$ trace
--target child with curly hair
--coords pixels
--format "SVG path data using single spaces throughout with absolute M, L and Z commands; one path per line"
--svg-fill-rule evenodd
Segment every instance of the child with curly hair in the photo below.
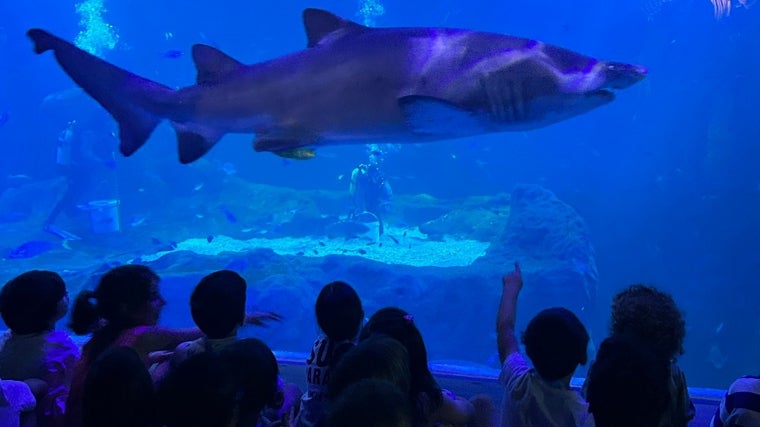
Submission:
M 685 375 L 677 365 L 676 358 L 684 353 L 683 344 L 686 331 L 684 318 L 672 296 L 651 286 L 640 284 L 635 284 L 628 287 L 613 297 L 611 313 L 610 335 L 615 336 L 626 335 L 637 339 L 651 346 L 651 350 L 661 357 L 670 361 L 670 376 L 668 386 L 670 402 L 658 425 L 674 427 L 685 427 L 695 415 L 695 407 L 689 396 Z

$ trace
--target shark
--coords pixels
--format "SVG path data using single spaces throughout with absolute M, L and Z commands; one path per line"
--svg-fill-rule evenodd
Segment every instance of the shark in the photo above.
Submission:
M 637 65 L 596 59 L 570 50 L 531 39 L 465 29 L 417 27 L 399 28 L 368 27 L 323 10 L 311 8 L 304 10 L 302 16 L 308 42 L 307 48 L 260 63 L 244 64 L 212 46 L 196 44 L 191 49 L 198 76 L 194 85 L 175 89 L 140 76 L 105 61 L 44 30 L 31 28 L 27 33 L 37 53 L 52 51 L 57 61 L 73 81 L 110 113 L 119 124 L 120 152 L 128 157 L 144 145 L 160 122 L 168 120 L 176 131 L 179 162 L 188 164 L 202 157 L 227 134 L 235 133 L 254 134 L 253 149 L 296 159 L 313 158 L 316 147 L 328 145 L 380 143 L 415 143 L 469 137 L 485 134 L 538 129 L 588 112 L 615 100 L 617 90 L 627 88 L 646 77 L 648 69 Z

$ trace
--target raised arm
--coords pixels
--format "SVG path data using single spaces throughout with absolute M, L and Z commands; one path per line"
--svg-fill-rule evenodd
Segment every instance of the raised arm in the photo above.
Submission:
M 515 335 L 515 322 L 517 297 L 523 285 L 519 263 L 515 263 L 515 270 L 503 276 L 502 281 L 503 288 L 502 295 L 496 322 L 497 340 L 497 345 L 500 361 L 503 364 L 507 357 L 511 354 L 519 351 L 519 347 L 517 339 Z

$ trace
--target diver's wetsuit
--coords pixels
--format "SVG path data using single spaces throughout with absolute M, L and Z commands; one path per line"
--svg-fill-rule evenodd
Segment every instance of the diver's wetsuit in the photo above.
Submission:
M 350 192 L 353 198 L 354 208 L 354 212 L 351 216 L 364 212 L 369 212 L 375 215 L 378 219 L 380 228 L 379 233 L 383 235 L 383 227 L 382 214 L 390 203 L 392 195 L 391 187 L 376 164 L 361 164 L 352 171 L 350 187 Z

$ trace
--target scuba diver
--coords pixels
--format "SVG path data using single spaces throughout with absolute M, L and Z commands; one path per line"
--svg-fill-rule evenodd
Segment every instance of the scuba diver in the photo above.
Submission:
M 392 197 L 392 190 L 382 171 L 381 167 L 384 160 L 384 154 L 377 145 L 371 144 L 369 150 L 369 156 L 368 163 L 363 163 L 354 168 L 351 175 L 349 191 L 352 197 L 354 207 L 348 219 L 359 220 L 363 217 L 370 216 L 374 217 L 379 223 L 379 235 L 383 234 L 383 227 L 382 214 L 388 211 Z
M 91 130 L 81 130 L 81 125 L 75 120 L 71 120 L 59 135 L 56 150 L 56 161 L 57 167 L 65 180 L 65 189 L 46 219 L 43 227 L 44 231 L 51 233 L 65 240 L 80 240 L 80 237 L 56 226 L 55 221 L 62 212 L 66 211 L 69 215 L 73 215 L 94 198 L 105 195 L 106 192 L 111 193 L 114 179 L 107 176 L 106 171 L 115 169 L 115 138 L 110 134 L 111 141 L 103 141 L 101 134 Z

